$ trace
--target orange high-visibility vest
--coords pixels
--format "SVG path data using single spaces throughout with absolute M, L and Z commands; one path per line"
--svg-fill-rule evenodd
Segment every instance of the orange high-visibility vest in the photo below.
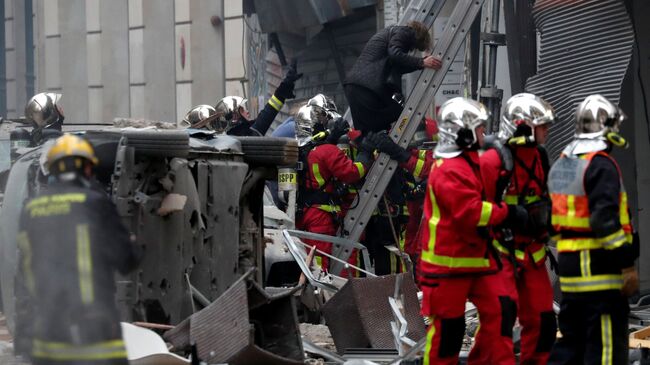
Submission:
M 615 165 L 621 177 L 620 169 L 614 160 L 604 152 L 596 152 L 575 156 L 562 156 L 553 166 L 550 171 L 548 183 L 550 195 L 552 200 L 552 225 L 557 234 L 555 238 L 559 254 L 568 253 L 579 253 L 580 259 L 580 276 L 566 277 L 560 276 L 561 291 L 568 292 L 584 292 L 620 289 L 622 285 L 622 277 L 619 270 L 611 270 L 610 274 L 591 275 L 591 253 L 595 250 L 611 250 L 632 243 L 632 227 L 630 221 L 627 196 L 621 179 L 620 185 L 619 216 L 621 229 L 605 237 L 595 237 L 590 224 L 590 214 L 588 197 L 584 185 L 584 176 L 593 158 L 598 155 L 609 158 Z

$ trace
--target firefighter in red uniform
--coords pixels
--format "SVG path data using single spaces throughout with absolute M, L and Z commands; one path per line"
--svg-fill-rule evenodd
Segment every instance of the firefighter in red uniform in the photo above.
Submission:
M 314 233 L 336 236 L 343 214 L 341 207 L 342 200 L 348 189 L 342 184 L 349 184 L 357 182 L 363 178 L 370 164 L 370 155 L 362 151 L 358 152 L 356 162 L 348 158 L 345 153 L 337 147 L 336 142 L 349 128 L 348 122 L 341 118 L 332 122 L 333 126 L 326 138 L 317 141 L 314 137 L 326 131 L 327 119 L 319 115 L 320 109 L 314 106 L 306 105 L 301 108 L 295 117 L 296 135 L 301 146 L 301 159 L 303 167 L 299 174 L 298 211 L 296 222 L 297 229 Z M 311 240 L 304 240 L 316 246 L 319 250 L 329 254 L 333 251 L 331 243 Z M 322 269 L 327 270 L 329 263 L 327 257 L 320 257 Z M 350 259 L 351 264 L 356 262 L 356 256 L 352 255 Z M 343 271 L 342 276 L 349 275 Z
M 508 220 L 523 221 L 527 219 L 525 209 L 519 206 L 497 205 L 486 200 L 480 170 L 478 148 L 482 144 L 488 113 L 483 105 L 470 99 L 454 98 L 443 104 L 438 115 L 440 141 L 435 150 L 436 160 L 429 175 L 424 210 L 426 222 L 419 265 L 419 274 L 423 292 L 422 313 L 430 318 L 432 324 L 428 330 L 423 364 L 457 364 L 465 330 L 465 306 L 468 299 L 475 304 L 479 312 L 480 326 L 475 345 L 470 354 L 469 364 L 485 363 L 493 365 L 514 364 L 512 328 L 516 314 L 516 306 L 510 298 L 500 277 L 493 274 L 497 271 L 496 254 L 491 254 L 487 229 Z M 479 358 L 485 358 L 485 362 L 475 361 Z
M 434 160 L 433 155 L 433 149 L 428 149 L 423 147 L 423 143 L 419 143 L 417 148 L 412 148 L 410 151 L 415 160 L 409 160 L 404 168 L 411 173 L 414 179 L 415 185 L 411 190 L 407 197 L 408 221 L 405 228 L 404 247 L 404 252 L 408 254 L 412 259 L 415 264 L 421 250 L 417 237 L 418 231 L 422 220 L 424 197 L 424 191 L 426 187 L 427 179 Z M 425 127 L 425 131 L 426 141 L 433 142 L 433 137 L 438 133 L 436 122 L 432 119 L 427 118 L 424 123 Z
M 546 186 L 546 180 L 549 168 L 548 158 L 546 152 L 541 145 L 545 142 L 549 128 L 554 119 L 554 113 L 552 107 L 539 97 L 525 92 L 513 96 L 507 102 L 501 118 L 499 138 L 504 144 L 514 163 L 512 170 L 506 174 L 501 155 L 496 149 L 490 149 L 481 156 L 481 171 L 485 181 L 486 192 L 489 200 L 497 202 L 504 201 L 508 204 L 518 204 L 526 207 L 529 214 L 528 226 L 509 227 L 507 232 L 502 230 L 495 232 L 496 238 L 492 244 L 501 252 L 503 269 L 498 273 L 508 285 L 511 297 L 517 302 L 519 322 L 522 328 L 520 364 L 547 364 L 549 352 L 556 337 L 556 324 L 553 309 L 553 291 L 545 264 L 546 254 L 546 243 L 549 237 L 548 228 L 550 216 L 550 200 Z M 500 175 L 505 178 L 505 184 L 497 188 Z
M 549 364 L 588 364 L 619 365 L 628 364 L 628 318 L 629 308 L 627 297 L 638 289 L 638 277 L 634 264 L 638 254 L 638 236 L 633 233 L 625 190 L 619 166 L 609 154 L 613 146 L 625 147 L 628 143 L 618 134 L 620 123 L 626 118 L 621 110 L 601 95 L 590 95 L 576 109 L 576 139 L 567 146 L 550 170 L 548 186 L 552 200 L 552 222 L 556 237 L 562 297 L 559 324 L 562 335 L 552 349 Z

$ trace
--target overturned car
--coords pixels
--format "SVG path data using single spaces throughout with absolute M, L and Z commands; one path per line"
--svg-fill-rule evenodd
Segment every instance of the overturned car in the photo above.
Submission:
M 96 171 L 97 180 L 111 197 L 125 224 L 145 251 L 144 259 L 135 273 L 117 279 L 117 301 L 123 320 L 175 324 L 216 299 L 245 273 L 255 268 L 249 278 L 260 286 L 264 285 L 263 197 L 265 180 L 276 178 L 276 166 L 296 164 L 298 155 L 297 144 L 294 140 L 280 138 L 219 136 L 195 130 L 165 130 L 154 128 L 106 128 L 71 131 L 85 137 L 92 143 L 100 161 Z M 47 187 L 47 171 L 42 167 L 41 156 L 46 152 L 48 143 L 36 147 L 19 149 L 15 161 L 5 173 L 3 206 L 0 212 L 0 279 L 4 312 L 11 330 L 14 325 L 15 305 L 14 280 L 17 269 L 16 236 L 20 212 L 25 201 Z

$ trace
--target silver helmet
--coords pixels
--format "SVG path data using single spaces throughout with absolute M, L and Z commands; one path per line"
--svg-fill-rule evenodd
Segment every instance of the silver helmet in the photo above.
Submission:
M 435 151 L 437 157 L 450 158 L 460 155 L 464 149 L 468 149 L 478 142 L 478 137 L 476 133 L 476 128 L 485 124 L 488 120 L 489 114 L 484 105 L 479 102 L 466 98 L 459 97 L 448 100 L 441 106 L 438 113 L 439 129 L 439 133 L 440 139 Z
M 319 120 L 322 124 L 326 124 L 329 119 L 334 119 L 339 116 L 337 107 L 333 100 L 323 94 L 318 94 L 308 100 L 307 105 L 312 107 L 315 114 Z
M 527 93 L 520 93 L 513 96 L 507 101 L 501 118 L 499 132 L 499 137 L 504 143 L 513 137 L 518 126 L 522 124 L 528 125 L 532 130 L 536 127 L 552 123 L 555 118 L 554 111 L 551 105 L 541 98 L 533 94 Z M 530 137 L 534 142 L 534 133 Z
M 596 94 L 588 96 L 577 108 L 575 113 L 576 121 L 576 137 L 583 139 L 604 139 L 607 132 L 619 132 L 620 125 L 627 117 L 620 108 L 601 95 Z
M 318 114 L 319 110 L 315 106 L 306 105 L 301 107 L 294 118 L 296 137 L 302 144 L 312 137 L 317 128 L 324 129 L 324 125 L 321 121 Z
M 578 106 L 575 113 L 576 123 L 576 131 L 575 140 L 567 146 L 563 153 L 567 155 L 575 155 L 606 150 L 610 145 L 610 143 L 620 147 L 627 147 L 627 142 L 619 133 L 621 123 L 627 118 L 623 111 L 617 106 L 601 95 L 596 94 L 589 96 L 582 102 Z
M 26 120 L 32 122 L 32 123 L 36 129 L 42 129 L 47 128 L 54 124 L 64 115 L 58 103 L 62 96 L 61 94 L 44 92 L 35 95 L 27 102 L 25 109 L 25 116 Z
M 219 132 L 226 132 L 238 124 L 242 118 L 242 111 L 248 112 L 247 103 L 247 99 L 237 96 L 226 96 L 218 101 L 215 107 L 216 113 L 219 115 L 214 124 L 214 129 Z
M 195 128 L 199 129 L 203 128 L 212 130 L 215 127 L 209 122 L 208 118 L 216 114 L 216 109 L 209 105 L 197 105 L 187 112 L 187 113 L 183 119 L 179 124 L 179 128 Z

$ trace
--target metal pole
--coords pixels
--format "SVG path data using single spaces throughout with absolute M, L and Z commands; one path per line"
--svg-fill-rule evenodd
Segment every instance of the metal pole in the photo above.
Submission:
M 2 50 L 0 53 L 0 116 L 5 117 L 7 116 L 7 91 L 6 68 L 6 54 L 5 50 L 6 46 L 5 39 L 5 8 L 4 3 L 0 7 L 0 19 L 2 19 L 2 27 L 0 27 L 0 50 Z
M 28 0 L 24 2 L 25 30 L 25 51 L 26 73 L 26 99 L 29 100 L 34 94 L 35 75 L 34 68 L 34 45 L 33 22 L 33 2 Z
M 488 132 L 495 132 L 498 128 L 498 115 L 500 114 L 501 100 L 503 96 L 503 90 L 497 88 L 495 84 L 496 82 L 496 72 L 497 52 L 499 46 L 505 45 L 505 35 L 498 33 L 499 29 L 500 0 L 492 0 L 492 4 L 490 24 L 490 31 L 482 34 L 482 39 L 489 49 L 487 77 L 487 82 L 481 89 L 480 95 L 482 101 L 490 112 L 491 116 L 490 124 L 488 127 Z

